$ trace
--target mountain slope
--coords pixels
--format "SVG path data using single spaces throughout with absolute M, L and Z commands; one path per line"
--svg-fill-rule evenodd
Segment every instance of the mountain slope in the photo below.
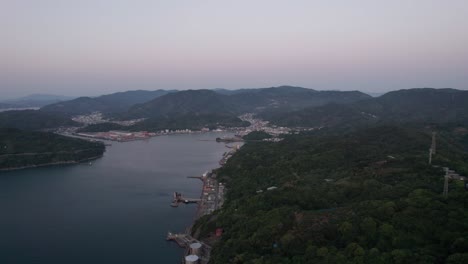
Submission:
M 40 94 L 31 95 L 19 98 L 7 100 L 0 102 L 0 109 L 9 108 L 25 108 L 42 107 L 51 104 L 73 99 L 73 97 L 62 96 L 58 95 Z
M 394 91 L 376 98 L 369 99 L 346 105 L 329 105 L 307 108 L 302 110 L 285 113 L 274 113 L 262 116 L 275 124 L 289 126 L 304 126 L 308 127 L 321 126 L 334 126 L 368 124 L 379 122 L 388 123 L 459 123 L 468 124 L 468 91 L 457 90 L 453 89 L 440 89 L 422 88 L 420 89 L 413 89 Z M 327 122 L 327 120 L 335 120 L 335 122 Z
M 135 91 L 131 91 L 115 93 L 107 95 L 103 95 L 95 98 L 87 97 L 82 97 L 72 100 L 49 105 L 42 108 L 40 111 L 60 113 L 69 116 L 88 114 L 99 111 L 107 114 L 109 113 L 124 112 L 128 110 L 131 106 L 149 101 L 153 99 L 171 92 L 172 91 L 161 90 L 151 91 L 137 90 Z
M 97 142 L 92 142 L 80 139 L 61 136 L 52 133 L 24 131 L 13 129 L 8 129 L 0 128 L 0 170 L 5 170 L 41 166 L 47 165 L 75 163 L 99 157 L 102 155 L 105 150 L 104 144 Z
M 371 114 L 366 113 L 361 111 L 355 107 L 348 105 L 344 105 L 333 103 L 332 103 L 317 107 L 312 107 L 300 110 L 288 112 L 270 112 L 261 114 L 262 118 L 271 122 L 277 125 L 291 127 L 339 127 L 343 128 L 348 127 L 354 127 L 366 124 L 374 124 L 381 120 Z
M 49 113 L 37 110 L 23 110 L 21 111 L 10 111 L 0 112 L 0 128 L 13 128 L 25 130 L 39 130 L 50 129 L 59 127 L 64 126 L 78 126 L 78 124 L 70 119 L 61 115 L 53 113 Z
M 449 89 L 440 89 L 423 88 L 419 89 L 414 89 L 402 90 L 390 92 L 361 105 L 356 106 L 375 115 L 381 115 L 383 119 L 401 122 L 409 122 L 413 121 L 420 122 L 433 122 L 437 123 L 444 122 L 449 122 L 468 121 L 468 91 Z
M 230 96 L 232 103 L 237 106 L 238 111 L 242 112 L 265 111 L 285 111 L 296 110 L 308 107 L 323 105 L 329 103 L 336 103 L 345 104 L 371 98 L 370 96 L 358 91 L 318 91 L 306 88 L 286 86 L 277 87 L 258 89 L 252 89 L 240 90 Z
M 233 113 L 233 107 L 229 102 L 229 96 L 222 95 L 210 90 L 188 90 L 167 94 L 152 100 L 146 103 L 132 107 L 127 113 L 127 117 L 138 118 L 158 117 L 191 114 L 195 115 L 221 113 L 226 114 Z
M 0 109 L 7 109 L 14 108 L 17 106 L 13 105 L 14 104 L 0 102 Z
M 165 116 L 177 114 L 185 114 L 189 113 L 196 114 L 226 113 L 239 114 L 247 112 L 260 111 L 283 111 L 293 109 L 300 109 L 309 106 L 314 106 L 323 105 L 330 102 L 339 103 L 350 103 L 365 99 L 372 98 L 364 93 L 353 91 L 348 92 L 330 91 L 317 91 L 310 89 L 298 87 L 283 86 L 277 87 L 258 89 L 244 89 L 231 91 L 223 90 L 194 90 L 182 91 L 162 96 L 144 104 L 134 106 L 129 111 L 128 116 L 135 117 L 142 117 Z
M 431 143 L 430 131 L 408 129 L 404 127 L 385 126 L 362 130 L 352 133 L 337 136 L 323 135 L 292 135 L 277 143 L 258 142 L 245 144 L 217 173 L 216 178 L 226 184 L 227 193 L 223 207 L 210 215 L 199 219 L 193 228 L 193 234 L 213 246 L 210 263 L 465 263 L 448 261 L 461 256 L 468 257 L 466 240 L 468 229 L 466 204 L 468 193 L 458 181 L 449 182 L 450 191 L 447 200 L 442 195 L 444 170 L 427 165 L 427 149 Z M 439 138 L 441 149 L 436 156 L 435 164 L 442 165 L 443 159 L 452 162 L 446 165 L 463 174 L 468 171 L 467 154 L 452 146 L 443 138 Z M 214 236 L 218 227 L 224 229 L 221 237 Z M 267 190 L 271 186 L 276 186 L 276 190 Z

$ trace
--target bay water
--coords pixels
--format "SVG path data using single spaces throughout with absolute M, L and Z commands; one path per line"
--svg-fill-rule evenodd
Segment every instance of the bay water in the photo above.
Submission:
M 187 176 L 199 176 L 206 171 L 219 167 L 218 162 L 227 149 L 223 143 L 216 143 L 213 139 L 229 134 L 217 133 L 173 135 L 155 137 L 148 140 L 120 143 L 112 142 L 102 158 L 91 162 L 74 165 L 46 167 L 6 172 L 0 172 L 0 263 L 31 263 L 40 264 L 63 263 L 180 263 L 183 252 L 175 243 L 165 241 L 167 231 L 182 232 L 194 221 L 196 205 L 182 205 L 177 208 L 170 207 L 173 192 L 177 191 L 190 198 L 199 198 L 202 185 L 200 180 L 187 178 Z

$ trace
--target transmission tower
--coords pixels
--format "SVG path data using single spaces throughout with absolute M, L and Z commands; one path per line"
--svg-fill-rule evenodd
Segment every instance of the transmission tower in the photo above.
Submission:
M 433 164 L 432 163 L 432 156 L 436 154 L 436 132 L 432 132 L 432 139 L 431 148 L 429 150 L 429 165 Z
M 432 154 L 435 155 L 436 153 L 436 132 L 432 132 L 432 145 L 431 143 Z
M 445 168 L 445 174 L 444 185 L 443 194 L 444 198 L 447 198 L 448 194 L 448 183 L 449 177 L 448 168 Z
M 432 163 L 432 157 L 433 151 L 432 153 L 432 148 L 430 148 L 429 151 L 429 165 L 433 164 Z

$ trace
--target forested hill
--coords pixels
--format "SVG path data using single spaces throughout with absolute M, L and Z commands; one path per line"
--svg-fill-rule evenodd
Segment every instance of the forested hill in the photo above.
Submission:
M 382 116 L 383 119 L 400 122 L 418 122 L 423 121 L 436 123 L 449 122 L 459 122 L 468 123 L 468 91 L 452 89 L 438 89 L 423 88 L 419 89 L 409 89 L 390 92 L 373 100 L 376 102 L 370 102 L 362 105 L 356 104 L 363 111 L 367 111 L 378 116 Z
M 15 129 L 8 129 L 0 128 L 0 170 L 5 170 L 40 166 L 49 165 L 75 163 L 96 158 L 101 157 L 105 149 L 105 145 L 99 142 L 90 142 L 85 140 L 61 136 L 52 133 L 23 131 Z
M 276 87 L 257 89 L 247 89 L 235 90 L 229 97 L 232 104 L 235 105 L 238 112 L 260 112 L 279 111 L 281 112 L 302 109 L 308 107 L 314 107 L 324 105 L 328 103 L 347 104 L 371 98 L 371 96 L 358 91 L 320 91 L 301 87 L 283 86 Z
M 233 108 L 234 106 L 229 103 L 228 96 L 222 95 L 210 90 L 188 90 L 169 94 L 157 98 L 143 104 L 134 106 L 128 111 L 127 115 L 131 118 L 166 117 L 170 116 L 190 114 L 207 114 L 220 113 L 231 114 L 235 112 Z
M 55 113 L 50 113 L 37 110 L 18 110 L 16 111 L 10 111 L 0 112 L 0 128 L 13 128 L 25 130 L 40 130 L 51 129 L 59 127 L 74 126 L 80 125 L 73 121 L 69 118 Z
M 13 99 L 5 100 L 0 101 L 0 109 L 11 108 L 29 108 L 42 107 L 49 104 L 57 103 L 63 101 L 72 100 L 72 97 L 56 95 L 46 94 L 33 94 L 27 96 Z
M 468 249 L 468 195 L 460 181 L 450 181 L 448 199 L 443 198 L 444 173 L 441 168 L 428 166 L 427 151 L 431 142 L 430 130 L 424 130 L 390 126 L 367 129 L 335 136 L 325 135 L 293 135 L 278 143 L 259 142 L 247 144 L 227 162 L 226 166 L 218 171 L 218 177 L 227 184 L 227 199 L 223 207 L 213 215 L 201 218 L 195 226 L 194 230 L 213 244 L 211 263 L 432 263 L 468 263 Z M 448 166 L 466 175 L 468 171 L 468 155 L 448 131 L 438 136 L 438 147 L 434 164 Z M 224 230 L 221 240 L 216 241 L 213 234 L 217 227 Z M 277 186 L 276 190 L 266 191 L 269 186 Z
M 171 92 L 170 90 L 158 90 L 152 91 L 137 90 L 133 91 L 121 92 L 95 97 L 82 97 L 71 100 L 53 104 L 41 108 L 41 111 L 48 112 L 59 113 L 63 115 L 69 116 L 89 114 L 93 112 L 101 112 L 106 114 L 110 113 L 123 112 L 127 111 L 131 106 L 149 101 L 153 99 Z
M 380 123 L 457 123 L 468 124 L 468 91 L 449 89 L 440 89 L 422 88 L 420 89 L 413 89 L 393 91 L 379 97 L 364 100 L 350 104 L 345 105 L 341 104 L 333 104 L 317 107 L 312 107 L 297 111 L 285 113 L 265 113 L 263 117 L 278 125 L 289 126 L 304 126 L 309 127 L 332 126 L 344 126 Z
M 58 113 L 69 116 L 87 114 L 98 111 L 107 114 L 114 114 L 113 117 L 122 119 L 129 118 L 145 118 L 178 115 L 189 113 L 211 114 L 216 113 L 234 113 L 238 114 L 247 112 L 269 110 L 273 109 L 285 111 L 301 109 L 305 107 L 323 105 L 330 102 L 339 103 L 350 103 L 370 98 L 369 95 L 356 91 L 319 91 L 305 88 L 288 86 L 266 88 L 234 90 L 230 91 L 221 89 L 209 90 L 204 89 L 198 90 L 174 91 L 167 90 L 145 91 L 131 91 L 111 94 L 93 98 L 89 97 L 82 97 L 72 100 L 49 105 L 42 108 L 41 111 Z

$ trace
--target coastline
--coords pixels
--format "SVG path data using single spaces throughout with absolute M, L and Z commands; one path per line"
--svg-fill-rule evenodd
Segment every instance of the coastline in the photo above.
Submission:
M 190 135 L 170 135 L 153 138 L 147 142 L 136 141 L 125 143 L 116 143 L 107 148 L 103 158 L 92 161 L 92 166 L 87 165 L 90 161 L 75 165 L 60 165 L 53 167 L 34 168 L 8 172 L 0 172 L 2 190 L 8 190 L 7 186 L 19 186 L 11 189 L 11 193 L 16 193 L 14 198 L 1 200 L 4 204 L 14 206 L 15 203 L 33 209 L 23 210 L 16 210 L 2 219 L 27 216 L 27 222 L 35 232 L 47 234 L 48 222 L 58 226 L 61 237 L 52 236 L 38 237 L 33 242 L 23 241 L 19 245 L 9 245 L 3 252 L 5 256 L 18 257 L 14 253 L 4 251 L 16 248 L 36 254 L 40 251 L 49 254 L 36 260 L 43 264 L 53 262 L 55 254 L 61 254 L 66 261 L 68 252 L 74 252 L 73 246 L 79 243 L 80 233 L 69 232 L 68 226 L 75 223 L 99 235 L 104 230 L 117 234 L 125 229 L 125 236 L 119 236 L 109 242 L 107 236 L 99 236 L 88 244 L 97 249 L 110 242 L 115 251 L 102 252 L 102 256 L 114 262 L 137 263 L 181 263 L 183 250 L 175 244 L 165 242 L 167 231 L 183 232 L 193 223 L 198 204 L 181 205 L 177 210 L 169 206 L 173 190 L 182 191 L 187 197 L 200 198 L 203 182 L 199 179 L 186 178 L 190 176 L 195 176 L 219 167 L 218 163 L 224 152 L 228 151 L 224 144 L 214 142 L 215 137 L 225 134 L 206 133 Z M 34 216 L 37 212 L 34 206 L 38 203 L 46 204 L 49 200 L 53 201 L 51 209 L 44 213 L 44 219 L 51 218 L 36 225 Z M 63 247 L 59 250 L 47 248 L 46 241 L 64 241 Z M 81 218 L 83 210 L 94 212 L 83 216 L 89 220 L 89 225 L 85 226 L 75 220 Z M 86 257 L 97 252 L 85 246 L 82 252 L 82 262 L 86 262 Z M 45 193 L 48 195 L 37 195 L 37 203 L 25 198 L 26 187 L 35 191 L 27 194 L 34 198 L 36 194 Z M 10 233 L 2 232 L 3 240 L 16 238 L 18 234 L 12 229 Z M 56 217 L 55 212 L 71 211 L 72 217 Z M 79 160 L 100 154 L 92 153 L 86 156 L 74 157 L 62 161 Z M 52 197 L 60 197 L 64 188 L 68 188 L 64 197 L 69 203 Z M 45 162 L 19 164 L 13 168 L 23 165 L 41 164 Z M 34 249 L 24 247 L 29 243 L 36 245 Z M 11 225 L 15 227 L 24 223 L 20 221 Z M 129 164 L 132 171 L 125 169 Z M 113 221 L 99 221 L 105 218 Z M 5 224 L 4 229 L 10 229 Z
M 215 170 L 222 168 L 230 157 L 240 149 L 240 146 L 230 148 L 230 150 L 224 153 L 218 163 L 221 166 L 205 173 L 200 178 L 203 183 L 199 201 L 197 205 L 197 209 L 194 216 L 193 221 L 186 229 L 184 233 L 174 233 L 169 232 L 166 240 L 175 242 L 179 247 L 184 248 L 182 263 L 186 263 L 184 261 L 186 257 L 196 255 L 201 264 L 205 264 L 209 262 L 211 249 L 211 246 L 202 240 L 198 240 L 198 235 L 193 234 L 193 228 L 197 220 L 206 215 L 210 215 L 216 210 L 220 209 L 224 203 L 225 186 L 217 180 L 217 176 Z M 195 252 L 191 251 L 191 246 L 195 243 L 203 246 Z
M 73 160 L 71 161 L 67 161 L 53 162 L 41 164 L 24 166 L 20 167 L 8 168 L 0 168 L 0 172 L 5 171 L 12 171 L 25 169 L 34 168 L 45 167 L 49 166 L 66 165 L 70 165 L 77 164 L 85 162 L 92 160 L 95 160 L 103 157 L 103 153 L 102 155 L 92 157 L 84 159 L 77 161 Z

